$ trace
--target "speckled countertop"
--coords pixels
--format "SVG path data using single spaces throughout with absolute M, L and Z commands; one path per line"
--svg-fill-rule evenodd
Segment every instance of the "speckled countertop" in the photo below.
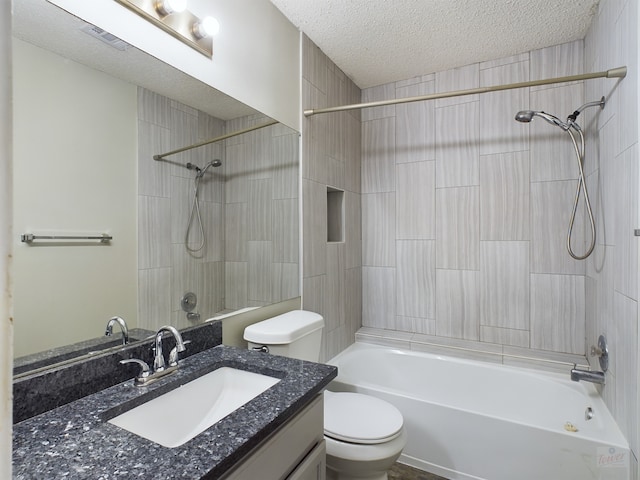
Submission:
M 182 360 L 179 371 L 145 387 L 134 387 L 132 379 L 18 423 L 14 425 L 13 458 L 14 479 L 64 478 L 69 479 L 126 479 L 135 478 L 176 479 L 212 479 L 220 477 L 270 434 L 293 416 L 337 375 L 336 367 L 223 346 L 218 346 Z M 166 448 L 111 424 L 106 420 L 221 366 L 228 366 L 281 378 L 280 382 L 185 444 L 176 448 Z M 180 409 L 189 409 L 189 404 L 175 406 L 167 415 L 180 415 Z

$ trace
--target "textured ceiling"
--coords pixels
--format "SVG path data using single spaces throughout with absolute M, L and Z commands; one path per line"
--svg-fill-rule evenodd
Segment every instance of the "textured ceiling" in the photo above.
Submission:
M 478 62 L 499 58 L 584 38 L 599 0 L 270 0 L 273 4 L 328 55 L 359 87 L 364 88 Z
M 86 23 L 44 0 L 21 0 L 13 2 L 12 32 L 15 37 L 73 60 L 133 84 L 138 85 L 225 120 L 256 113 L 255 110 L 149 55 L 133 47 L 120 51 L 88 35 L 81 30 Z

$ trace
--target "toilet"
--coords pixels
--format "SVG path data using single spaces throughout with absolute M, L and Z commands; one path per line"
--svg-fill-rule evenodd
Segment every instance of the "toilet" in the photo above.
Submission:
M 387 472 L 400 455 L 406 443 L 406 434 L 401 413 L 396 407 L 376 397 L 357 393 L 324 391 L 324 436 L 326 443 L 327 480 L 387 480 Z M 249 348 L 298 359 L 318 362 L 324 322 L 322 316 L 314 312 L 295 310 L 249 326 L 244 330 L 244 338 L 248 343 Z

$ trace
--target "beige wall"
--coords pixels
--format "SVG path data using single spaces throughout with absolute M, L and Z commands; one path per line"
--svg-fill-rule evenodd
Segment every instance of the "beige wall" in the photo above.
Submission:
M 267 0 L 217 0 L 213 2 L 195 1 L 193 8 L 217 18 L 220 23 L 220 34 L 214 38 L 214 56 L 211 60 L 173 38 L 112 0 L 94 0 L 90 2 L 74 0 L 53 0 L 52 2 L 79 17 L 113 34 L 144 51 L 261 112 L 295 129 L 300 132 L 300 105 L 299 101 L 300 77 L 298 30 Z
M 15 281 L 14 285 L 15 321 L 14 354 L 18 356 L 102 335 L 107 320 L 115 314 L 124 317 L 131 327 L 136 326 L 137 306 L 136 271 L 136 160 L 137 140 L 136 87 L 21 41 L 14 39 L 14 237 Z M 92 241 L 89 245 L 55 246 L 38 243 L 31 246 L 20 242 L 19 235 L 27 232 L 56 235 L 109 232 L 115 238 L 108 247 Z
M 11 297 L 12 205 L 12 167 L 11 86 L 11 15 L 10 2 L 2 1 L 0 11 L 0 178 L 0 478 L 11 478 L 12 434 L 12 303 Z

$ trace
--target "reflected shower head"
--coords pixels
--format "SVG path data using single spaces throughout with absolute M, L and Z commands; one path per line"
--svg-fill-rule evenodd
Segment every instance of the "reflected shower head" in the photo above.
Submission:
M 516 115 L 514 119 L 520 122 L 529 123 L 533 118 L 535 116 L 542 118 L 551 124 L 559 127 L 566 131 L 570 128 L 570 125 L 562 121 L 557 117 L 551 114 L 546 113 L 542 111 L 524 110 L 526 111 L 519 111 Z
M 222 165 L 222 161 L 219 159 L 214 159 L 211 163 L 210 161 L 211 166 L 216 167 L 218 167 Z

